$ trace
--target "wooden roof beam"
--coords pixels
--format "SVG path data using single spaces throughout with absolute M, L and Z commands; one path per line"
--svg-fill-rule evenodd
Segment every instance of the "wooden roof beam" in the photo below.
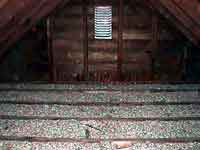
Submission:
M 197 8 L 200 7 L 199 1 L 197 5 L 197 0 L 188 1 L 182 0 L 149 0 L 150 3 L 163 15 L 169 20 L 175 24 L 183 33 L 189 39 L 196 45 L 199 46 L 200 44 L 200 16 L 199 9 L 193 9 L 194 5 L 195 3 Z M 194 4 L 190 4 L 188 3 L 194 3 Z
M 4 16 L 0 16 L 0 18 L 8 18 L 6 22 L 0 22 L 0 34 L 2 35 L 0 38 L 0 59 L 2 59 L 6 53 L 8 48 L 24 35 L 27 31 L 41 19 L 45 17 L 57 7 L 60 3 L 64 2 L 68 2 L 69 0 L 42 0 L 38 2 L 39 1 L 29 0 L 22 0 L 24 1 L 19 3 L 23 3 L 24 6 L 20 6 L 20 8 L 13 8 L 16 10 L 12 12 L 12 8 L 10 8 L 6 10 L 4 10 Z M 7 13 L 8 15 L 5 14 Z

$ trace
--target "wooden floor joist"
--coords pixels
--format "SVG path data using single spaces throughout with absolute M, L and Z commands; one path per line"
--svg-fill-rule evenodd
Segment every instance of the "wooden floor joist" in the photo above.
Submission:
M 25 137 L 7 136 L 0 136 L 0 143 L 2 143 L 2 141 L 20 141 L 37 142 L 42 143 L 53 142 L 70 143 L 81 143 L 79 144 L 86 143 L 93 143 L 110 142 L 132 142 L 133 144 L 140 143 L 146 143 L 163 144 L 174 144 L 187 143 L 185 144 L 192 143 L 198 143 L 200 142 L 200 138 L 163 138 L 159 139 L 149 138 L 144 139 L 138 138 L 132 138 L 114 139 L 80 139 L 62 138 L 55 138 L 37 137 Z

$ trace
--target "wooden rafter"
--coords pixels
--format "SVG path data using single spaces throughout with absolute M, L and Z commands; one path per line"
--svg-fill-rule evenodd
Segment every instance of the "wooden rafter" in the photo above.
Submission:
M 192 1 L 184 0 L 149 0 L 154 7 L 155 8 L 159 10 L 161 14 L 165 15 L 165 17 L 176 25 L 176 27 L 180 29 L 186 37 L 191 40 L 194 44 L 199 46 L 200 38 L 200 2 L 199 4 L 198 0 L 190 0 Z
M 9 0 L 5 5 L 6 8 L 1 10 L 0 21 L 0 34 L 4 36 L 0 36 L 0 57 L 2 58 L 6 52 L 9 47 L 13 44 L 26 32 L 42 18 L 45 17 L 51 12 L 62 2 L 67 2 L 68 0 L 62 1 L 64 0 L 53 0 L 55 1 L 47 0 L 36 1 L 30 0 L 24 0 L 19 3 L 18 6 L 14 0 Z
M 0 3 L 0 9 L 4 7 L 7 3 L 9 0 L 1 0 Z

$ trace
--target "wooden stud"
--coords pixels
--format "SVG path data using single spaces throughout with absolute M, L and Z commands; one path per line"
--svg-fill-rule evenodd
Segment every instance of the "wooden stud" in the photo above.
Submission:
M 152 34 L 153 38 L 152 39 L 153 46 L 152 47 L 153 53 L 152 51 L 150 55 L 151 59 L 151 79 L 153 82 L 154 78 L 155 69 L 154 65 L 155 63 L 155 59 L 154 56 L 155 58 L 155 53 L 156 53 L 159 47 L 159 37 L 160 39 L 159 34 L 160 34 L 159 30 L 159 27 L 158 16 L 155 14 L 153 14 L 152 19 Z
M 48 53 L 49 69 L 49 79 L 51 83 L 54 83 L 56 80 L 56 74 L 54 62 L 53 55 L 53 50 L 52 45 L 53 47 L 52 42 L 52 23 L 51 19 L 53 18 L 48 17 L 47 20 L 46 25 L 47 23 L 47 40 L 48 38 L 47 42 L 48 46 L 47 44 L 48 48 Z
M 88 19 L 87 0 L 82 0 L 83 8 L 83 26 L 82 24 L 83 28 L 83 44 L 84 60 L 84 70 L 83 72 L 84 76 L 84 80 L 87 81 L 88 79 Z
M 118 29 L 118 46 L 117 55 L 118 57 L 117 62 L 117 66 L 118 80 L 120 81 L 122 78 L 122 61 L 123 57 L 122 59 L 123 44 L 123 0 L 119 0 L 118 13 L 119 20 Z

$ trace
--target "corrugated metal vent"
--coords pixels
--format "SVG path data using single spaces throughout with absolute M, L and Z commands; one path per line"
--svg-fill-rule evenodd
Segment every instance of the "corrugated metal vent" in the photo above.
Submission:
M 98 6 L 96 7 L 95 8 L 95 39 L 112 39 L 112 6 Z

